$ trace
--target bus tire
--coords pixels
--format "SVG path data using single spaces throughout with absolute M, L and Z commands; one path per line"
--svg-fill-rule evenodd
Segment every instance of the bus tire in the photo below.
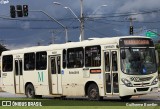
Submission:
M 28 84 L 26 87 L 26 94 L 27 98 L 35 98 L 36 97 L 35 92 L 35 90 L 32 84 Z
M 130 95 L 126 96 L 120 96 L 121 100 L 125 101 L 129 100 L 132 96 Z
M 98 101 L 102 99 L 102 97 L 100 97 L 99 92 L 98 86 L 95 84 L 91 84 L 88 88 L 88 98 L 89 100 L 93 100 Z

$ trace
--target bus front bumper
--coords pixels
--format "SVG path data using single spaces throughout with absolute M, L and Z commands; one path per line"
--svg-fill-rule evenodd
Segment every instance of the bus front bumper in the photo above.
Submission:
M 128 87 L 123 84 L 124 85 L 119 86 L 121 87 L 120 90 L 120 96 L 125 96 L 130 95 L 134 96 L 135 95 L 140 95 L 147 94 L 153 92 L 158 92 L 158 85 L 149 86 L 139 87 Z

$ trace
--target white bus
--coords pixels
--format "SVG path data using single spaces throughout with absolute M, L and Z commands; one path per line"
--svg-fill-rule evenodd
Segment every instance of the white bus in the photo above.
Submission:
M 133 96 L 137 95 L 141 95 L 149 93 L 153 91 L 158 91 L 158 74 L 157 69 L 156 54 L 154 45 L 152 40 L 148 38 L 139 36 L 127 36 L 123 37 L 103 38 L 98 38 L 90 40 L 86 40 L 81 42 L 73 42 L 62 44 L 54 44 L 47 46 L 39 46 L 15 50 L 8 51 L 4 51 L 1 56 L 2 60 L 1 64 L 2 90 L 12 93 L 20 94 L 24 94 L 30 98 L 42 97 L 42 95 L 48 95 L 58 97 L 76 96 L 83 97 L 81 96 L 87 97 L 91 100 L 99 100 L 106 96 L 118 96 L 122 99 L 125 100 L 129 99 Z

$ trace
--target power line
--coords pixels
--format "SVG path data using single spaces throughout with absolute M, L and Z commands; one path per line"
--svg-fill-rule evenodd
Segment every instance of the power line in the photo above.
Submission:
M 21 21 L 38 21 L 51 22 L 53 20 L 45 19 L 34 19 L 32 18 L 28 19 L 16 18 L 12 18 L 0 15 L 0 19 L 7 20 L 9 20 L 18 21 L 16 20 Z M 74 18 L 64 18 L 62 19 L 58 19 L 58 21 L 60 21 L 67 20 L 65 21 L 70 20 L 77 20 Z
M 94 21 L 94 22 L 104 23 L 109 24 L 107 23 L 109 22 L 120 23 L 128 22 L 130 21 L 124 20 L 115 20 L 101 19 L 97 20 L 99 19 L 95 20 Z M 133 22 L 137 23 L 159 23 L 160 21 L 141 21 L 136 20 L 136 21 Z M 91 19 L 90 21 L 92 21 Z M 107 22 L 105 21 L 109 21 Z M 103 22 L 103 21 L 104 21 L 105 22 Z
M 146 14 L 150 14 L 160 12 L 160 9 L 156 9 L 158 10 L 145 11 L 133 13 L 134 12 L 122 13 L 117 13 L 103 14 L 94 14 L 95 17 L 86 17 L 88 16 L 85 17 L 84 15 L 84 18 L 91 19 L 92 21 L 93 18 L 96 19 L 102 19 L 110 17 L 121 17 L 135 15 Z M 52 20 L 44 19 L 27 19 L 13 18 L 15 19 L 6 16 L 0 15 L 1 20 L 2 19 L 8 20 L 12 20 L 27 21 L 43 21 L 48 22 Z M 78 20 L 75 18 L 61 18 L 63 19 L 58 19 L 58 21 L 62 21 L 73 20 Z
M 87 17 L 85 18 L 100 18 L 113 17 L 121 17 L 134 15 L 147 14 L 157 13 L 160 12 L 160 9 L 156 10 L 147 11 L 139 12 L 134 12 L 122 13 L 118 13 L 104 14 L 93 14 L 96 16 L 98 17 Z M 99 17 L 97 16 L 101 16 Z M 102 17 L 103 16 L 105 17 Z
M 56 27 L 52 28 L 51 27 L 49 28 L 41 28 L 37 27 L 33 28 L 34 27 L 30 28 L 32 27 L 27 28 L 17 27 L 0 27 L 0 29 L 20 29 L 24 30 L 29 29 L 62 29 L 60 28 L 54 28 Z M 76 29 L 80 27 L 76 26 L 74 27 L 70 27 L 67 29 Z

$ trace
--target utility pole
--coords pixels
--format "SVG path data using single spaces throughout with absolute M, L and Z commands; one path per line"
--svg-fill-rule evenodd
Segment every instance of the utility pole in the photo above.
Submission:
M 81 11 L 80 20 L 80 41 L 83 41 L 84 39 L 84 22 L 83 9 L 83 0 L 80 0 L 81 4 L 80 2 L 81 7 Z
M 56 37 L 54 35 L 55 31 L 53 30 L 51 31 L 50 31 L 52 35 L 51 38 L 52 39 L 51 44 L 55 44 Z
M 80 23 L 80 35 L 79 40 L 82 41 L 84 40 L 84 20 L 83 7 L 83 0 L 80 0 L 80 17 L 79 19 L 75 13 L 74 13 L 70 7 L 66 7 L 66 6 L 58 2 L 52 2 L 57 5 L 62 5 L 65 9 L 69 9 L 73 15 L 77 18 Z

